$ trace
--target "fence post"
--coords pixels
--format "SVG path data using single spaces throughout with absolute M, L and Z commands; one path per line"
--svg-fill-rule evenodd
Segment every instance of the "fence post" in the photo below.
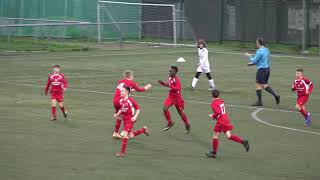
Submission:
M 224 37 L 223 37 L 224 35 L 224 31 L 223 33 L 224 29 L 224 26 L 223 28 L 224 24 L 224 0 L 221 0 L 220 4 L 221 2 L 220 10 L 221 8 L 220 21 L 220 30 L 219 43 L 222 44 L 223 42 Z

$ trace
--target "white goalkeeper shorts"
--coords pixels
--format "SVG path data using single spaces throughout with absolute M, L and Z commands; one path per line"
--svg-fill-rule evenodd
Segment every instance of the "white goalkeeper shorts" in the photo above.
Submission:
M 198 66 L 197 71 L 197 72 L 206 73 L 210 73 L 210 66 L 202 67 L 204 66 Z

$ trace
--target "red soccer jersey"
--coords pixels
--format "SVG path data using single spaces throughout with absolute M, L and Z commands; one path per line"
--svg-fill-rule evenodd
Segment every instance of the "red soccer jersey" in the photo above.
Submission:
M 296 79 L 293 84 L 293 90 L 295 90 L 296 91 L 298 96 L 302 96 L 306 95 L 311 94 L 311 93 L 313 89 L 313 84 L 308 78 L 304 77 L 301 79 Z M 306 93 L 309 92 L 308 94 Z
M 123 115 L 123 119 L 126 121 L 130 120 L 133 116 L 135 112 L 135 111 L 140 109 L 138 105 L 134 99 L 129 97 L 128 99 L 121 98 L 119 101 L 120 111 L 121 111 L 121 115 Z
M 176 98 L 180 98 L 182 97 L 181 92 L 181 84 L 180 80 L 178 76 L 173 76 L 175 77 L 169 77 L 168 82 L 168 86 L 166 84 L 162 83 L 161 84 L 161 85 L 169 87 L 170 88 L 169 93 L 169 97 Z
M 66 86 L 68 86 L 67 81 L 63 74 L 62 74 L 56 73 L 58 74 L 50 74 L 48 78 L 46 87 L 45 92 L 47 94 L 50 87 L 50 92 L 52 92 L 63 93 L 63 89 L 68 87 Z
M 138 84 L 132 80 L 130 79 L 122 79 L 118 81 L 117 86 L 115 90 L 114 97 L 115 98 L 113 99 L 120 98 L 121 90 L 124 86 L 129 87 L 131 88 L 129 89 L 133 89 L 139 92 L 142 92 L 146 90 L 142 87 L 138 86 Z
M 212 118 L 217 120 L 217 123 L 224 124 L 230 124 L 230 120 L 227 114 L 225 109 L 225 105 L 223 100 L 219 98 L 215 99 L 211 104 L 211 107 L 214 113 L 212 116 Z

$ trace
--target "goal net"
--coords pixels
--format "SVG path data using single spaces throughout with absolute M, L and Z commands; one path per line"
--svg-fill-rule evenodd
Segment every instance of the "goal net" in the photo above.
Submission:
M 97 38 L 99 43 L 108 42 L 131 43 L 139 43 L 155 45 L 168 45 L 177 46 L 194 45 L 195 37 L 192 29 L 188 22 L 185 19 L 182 9 L 177 8 L 175 4 L 161 4 L 139 3 L 126 2 L 106 1 L 97 1 Z

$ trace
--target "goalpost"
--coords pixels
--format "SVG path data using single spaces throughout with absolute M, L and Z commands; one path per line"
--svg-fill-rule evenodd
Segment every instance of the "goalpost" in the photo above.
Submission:
M 166 45 L 170 45 L 174 46 L 181 45 L 185 45 L 186 40 L 189 39 L 189 44 L 193 44 L 195 38 L 191 29 L 186 23 L 182 10 L 177 10 L 175 4 L 158 4 L 144 3 L 122 2 L 101 0 L 97 0 L 97 39 L 98 43 L 109 42 L 133 42 L 149 44 Z

